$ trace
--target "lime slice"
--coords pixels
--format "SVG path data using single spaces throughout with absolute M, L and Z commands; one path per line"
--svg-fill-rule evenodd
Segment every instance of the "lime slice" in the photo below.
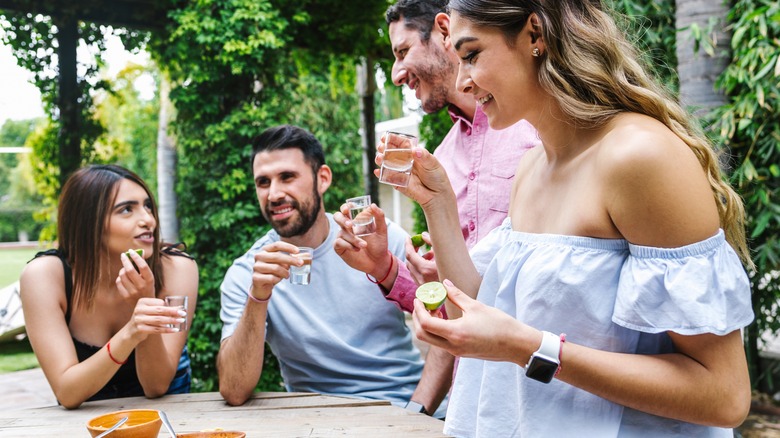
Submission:
M 126 250 L 126 254 L 131 263 L 136 270 L 137 271 L 139 271 L 139 269 L 133 260 L 130 253 L 134 251 L 140 256 L 143 258 L 144 253 L 144 249 L 131 249 L 127 251 Z
M 143 257 L 144 253 L 144 250 L 142 249 L 131 249 L 127 251 L 127 256 L 130 257 L 130 253 L 131 251 L 135 251 L 139 256 Z
M 414 247 L 417 248 L 422 247 L 425 243 L 423 239 L 421 234 L 416 234 L 411 237 L 411 241 Z
M 425 283 L 419 286 L 416 291 L 416 298 L 420 300 L 428 310 L 436 310 L 442 305 L 447 297 L 447 293 L 443 284 L 437 281 Z

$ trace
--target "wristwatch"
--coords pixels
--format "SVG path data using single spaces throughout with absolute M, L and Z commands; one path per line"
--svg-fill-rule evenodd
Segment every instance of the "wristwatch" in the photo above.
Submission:
M 427 415 L 430 415 L 422 404 L 416 402 L 412 400 L 411 400 L 406 404 L 405 409 L 407 410 L 415 413 L 419 413 Z
M 550 383 L 560 367 L 560 362 L 559 357 L 561 346 L 561 338 L 553 333 L 542 331 L 543 336 L 541 344 L 538 350 L 532 354 L 528 363 L 525 368 L 526 372 L 526 376 L 544 383 Z

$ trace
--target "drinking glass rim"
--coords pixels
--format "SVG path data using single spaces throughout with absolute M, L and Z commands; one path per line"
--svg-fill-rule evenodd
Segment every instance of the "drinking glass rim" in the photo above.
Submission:
M 389 130 L 384 133 L 386 134 L 392 134 L 401 136 L 409 138 L 413 138 L 417 139 L 418 138 L 416 135 L 402 132 L 396 131 L 391 131 Z
M 369 195 L 361 195 L 363 196 L 359 196 L 346 199 L 345 203 L 353 203 L 358 200 L 362 200 L 367 198 L 367 200 L 366 204 L 370 206 L 371 200 L 371 196 Z

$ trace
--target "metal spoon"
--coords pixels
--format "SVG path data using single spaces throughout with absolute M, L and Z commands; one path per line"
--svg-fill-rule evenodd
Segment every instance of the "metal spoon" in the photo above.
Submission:
M 159 415 L 168 432 L 169 433 L 171 438 L 177 438 L 177 436 L 165 412 L 161 410 L 159 410 Z
M 121 418 L 118 422 L 103 432 L 99 434 L 96 438 L 100 438 L 105 436 L 112 432 L 127 421 L 128 417 L 126 416 Z

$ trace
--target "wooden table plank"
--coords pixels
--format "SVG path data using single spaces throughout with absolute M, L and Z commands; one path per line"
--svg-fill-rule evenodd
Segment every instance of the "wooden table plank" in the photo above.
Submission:
M 92 417 L 113 411 L 125 409 L 157 409 L 165 411 L 177 431 L 194 431 L 217 428 L 245 431 L 248 437 L 384 437 L 390 438 L 409 437 L 442 437 L 443 422 L 420 414 L 414 414 L 383 401 L 366 400 L 304 393 L 256 393 L 245 405 L 234 407 L 227 405 L 218 393 L 195 393 L 193 394 L 171 395 L 152 400 L 140 397 L 106 400 L 86 403 L 76 410 L 69 411 L 58 406 L 7 411 L 0 411 L 0 437 L 88 436 L 85 424 Z M 167 436 L 163 427 L 159 436 Z

